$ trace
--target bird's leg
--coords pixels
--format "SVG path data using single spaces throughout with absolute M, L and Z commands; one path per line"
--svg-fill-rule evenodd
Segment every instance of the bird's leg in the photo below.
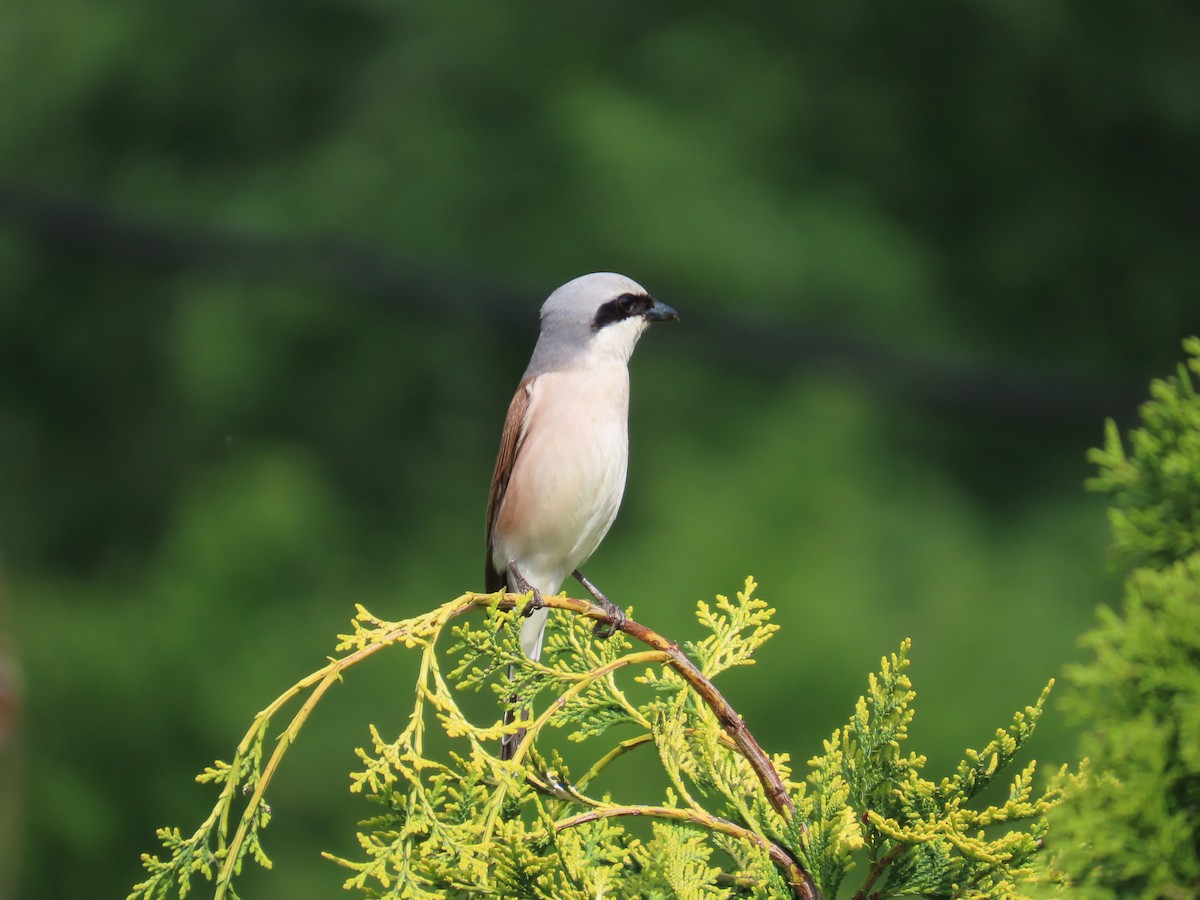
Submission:
M 521 610 L 521 616 L 527 618 L 536 611 L 545 607 L 542 596 L 538 590 L 525 579 L 516 564 L 515 560 L 509 560 L 507 566 L 519 593 L 532 593 L 532 597 Z
M 598 638 L 609 638 L 626 622 L 626 616 L 622 608 L 610 601 L 582 572 L 577 569 L 572 573 L 578 582 L 591 594 L 597 605 L 607 613 L 607 617 L 596 622 L 593 632 Z

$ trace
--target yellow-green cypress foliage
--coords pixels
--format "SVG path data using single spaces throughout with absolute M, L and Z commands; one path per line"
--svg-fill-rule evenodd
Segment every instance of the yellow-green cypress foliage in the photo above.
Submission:
M 349 870 L 345 886 L 370 896 L 404 898 L 502 897 L 559 900 L 642 898 L 709 900 L 853 897 L 862 900 L 913 895 L 954 898 L 1020 898 L 1037 877 L 1047 812 L 1058 800 L 1062 777 L 1035 791 L 1033 762 L 1013 774 L 1007 770 L 1042 714 L 1045 693 L 937 782 L 924 777 L 925 757 L 905 749 L 915 694 L 907 675 L 907 645 L 882 661 L 844 726 L 835 731 L 802 773 L 792 773 L 787 754 L 766 754 L 712 683 L 728 668 L 753 664 L 753 655 L 777 630 L 751 579 L 736 597 L 697 605 L 704 638 L 681 647 L 631 619 L 608 641 L 594 638 L 591 619 L 602 614 L 581 599 L 545 598 L 557 613 L 540 662 L 524 659 L 517 638 L 519 596 L 466 594 L 424 615 L 400 622 L 384 622 L 362 610 L 327 665 L 297 683 L 258 715 L 229 763 L 217 763 L 199 779 L 221 788 L 214 812 L 192 833 L 160 829 L 167 857 L 143 856 L 148 875 L 130 898 L 182 897 L 199 874 L 213 883 L 215 897 L 234 897 L 234 883 L 246 859 L 269 865 L 261 839 L 270 817 L 262 794 L 317 701 L 353 667 L 381 650 L 407 648 L 422 656 L 411 716 L 397 735 L 371 728 L 350 788 L 375 804 L 376 814 L 360 823 L 358 858 L 335 860 Z M 610 776 L 609 764 L 627 756 L 662 772 L 662 785 L 653 796 L 631 796 L 624 780 Z M 498 711 L 505 706 L 532 709 L 527 736 L 512 761 L 498 759 L 500 736 L 516 727 L 502 725 Z M 463 691 L 492 691 L 484 721 L 473 721 L 463 707 Z M 980 801 L 980 792 L 1003 776 L 1008 786 L 993 802 Z M 281 734 L 269 722 L 295 702 L 299 707 Z

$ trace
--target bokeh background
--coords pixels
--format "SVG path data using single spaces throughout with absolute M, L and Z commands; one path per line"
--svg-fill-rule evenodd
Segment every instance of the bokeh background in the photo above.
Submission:
M 697 636 L 693 604 L 757 577 L 783 631 L 724 686 L 766 748 L 805 760 L 847 715 L 877 659 L 910 635 L 919 709 L 911 740 L 937 778 L 965 746 L 977 746 L 1079 653 L 1074 640 L 1118 587 L 1105 571 L 1105 509 L 1081 487 L 1106 416 L 1127 423 L 1150 378 L 1173 368 L 1183 336 L 1200 331 L 1200 7 L 1177 0 L 1140 4 L 1099 0 L 924 0 L 914 3 L 414 3 L 353 0 L 9 1 L 0 10 L 0 532 L 6 570 L 3 618 L 22 660 L 25 702 L 18 747 L 3 747 L 7 890 L 21 898 L 123 897 L 159 824 L 193 830 L 215 798 L 191 776 L 233 749 L 254 712 L 327 655 L 358 603 L 397 619 L 481 586 L 483 511 L 500 424 L 535 337 L 541 299 L 570 276 L 604 268 L 628 273 L 682 312 L 681 324 L 652 328 L 633 359 L 632 464 L 624 509 L 588 574 L 651 626 L 680 640 Z M 271 789 L 273 873 L 249 875 L 244 894 L 262 899 L 331 896 L 343 876 L 317 852 L 354 853 L 353 823 L 370 811 L 345 788 L 369 721 L 395 732 L 411 701 L 404 663 L 381 659 L 326 698 Z M 1048 762 L 1072 759 L 1075 736 L 1053 708 L 1032 750 Z

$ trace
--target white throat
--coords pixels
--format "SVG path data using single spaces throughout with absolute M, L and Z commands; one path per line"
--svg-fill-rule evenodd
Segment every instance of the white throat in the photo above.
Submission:
M 614 364 L 627 365 L 638 341 L 648 324 L 644 318 L 638 316 L 629 318 L 604 326 L 597 331 L 581 334 L 577 328 L 560 330 L 552 325 L 541 332 L 527 371 L 526 376 L 552 371 L 576 370 Z

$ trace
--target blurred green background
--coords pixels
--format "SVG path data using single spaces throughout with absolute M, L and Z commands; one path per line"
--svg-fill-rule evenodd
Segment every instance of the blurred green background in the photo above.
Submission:
M 624 510 L 587 573 L 654 629 L 683 640 L 697 636 L 693 603 L 757 577 L 783 631 L 724 686 L 765 747 L 804 761 L 847 715 L 877 659 L 911 635 L 918 708 L 912 742 L 938 778 L 966 745 L 978 746 L 1076 653 L 1075 638 L 1119 588 L 1106 574 L 1104 505 L 1081 490 L 1106 415 L 1127 422 L 1150 377 L 1172 369 L 1184 335 L 1200 331 L 1200 7 L 1182 2 L 933 0 L 904 4 L 421 4 L 359 0 L 8 1 L 0 11 L 0 528 L 10 621 L 25 667 L 22 791 L 0 801 L 21 814 L 19 898 L 123 897 L 160 824 L 193 830 L 216 797 L 191 776 L 234 747 L 254 712 L 327 655 L 358 603 L 397 619 L 481 586 L 484 504 L 502 417 L 536 336 L 538 306 L 553 287 L 587 270 L 621 270 L 682 311 L 682 324 L 652 328 L 633 359 L 632 462 Z M 317 851 L 354 852 L 353 823 L 370 810 L 345 790 L 369 721 L 394 734 L 408 712 L 408 671 L 398 655 L 357 672 L 319 707 L 271 792 L 273 873 L 250 873 L 243 893 L 259 899 L 330 896 L 343 878 Z M 1053 709 L 1033 747 L 1047 762 L 1072 759 L 1075 738 Z

